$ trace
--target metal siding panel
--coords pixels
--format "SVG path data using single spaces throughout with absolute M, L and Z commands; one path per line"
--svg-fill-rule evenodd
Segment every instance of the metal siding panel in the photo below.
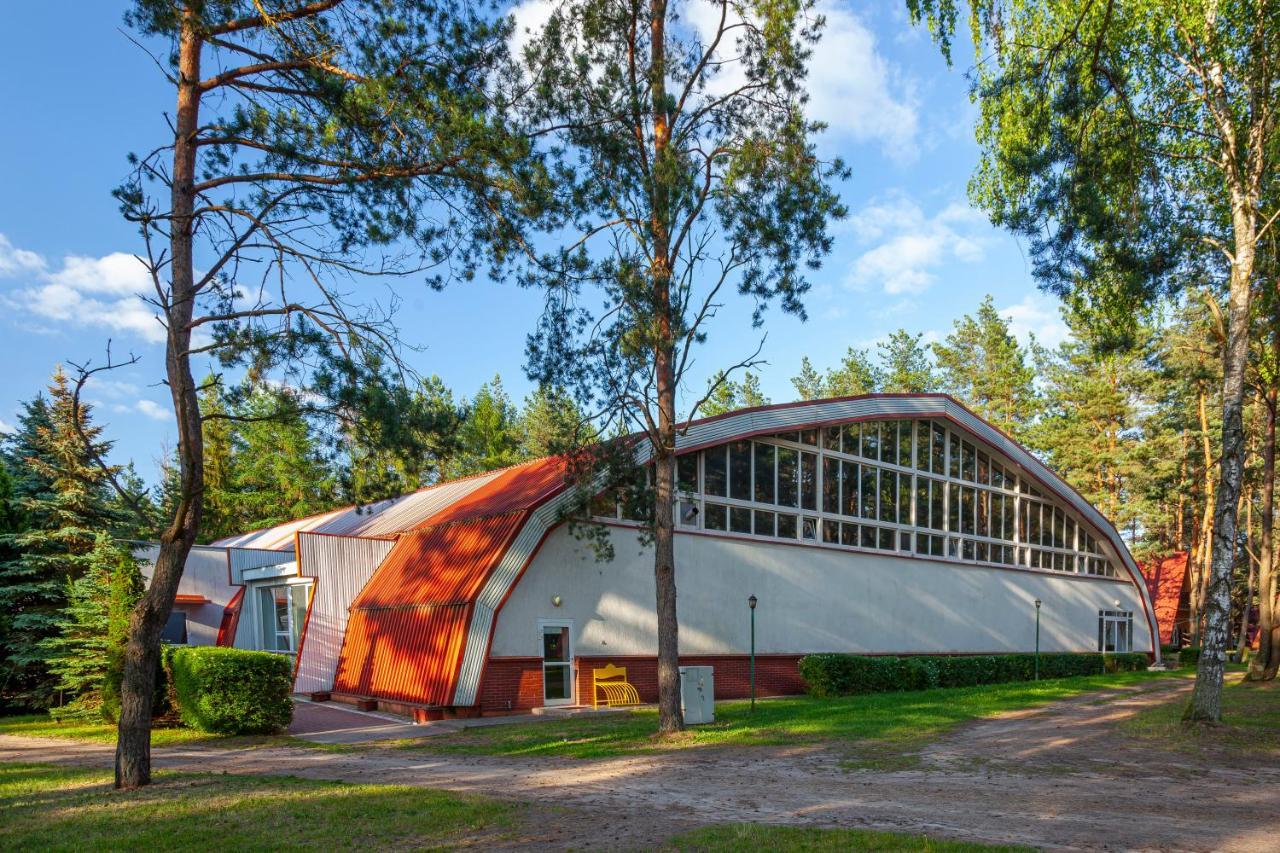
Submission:
M 227 550 L 232 584 L 240 585 L 244 583 L 243 574 L 244 570 L 280 565 L 293 560 L 292 547 L 287 550 L 275 550 L 256 548 L 229 547 Z
M 331 689 L 351 605 L 374 572 L 394 546 L 395 541 L 304 533 L 298 536 L 299 560 L 302 575 L 316 578 L 298 660 L 295 690 L 301 693 Z

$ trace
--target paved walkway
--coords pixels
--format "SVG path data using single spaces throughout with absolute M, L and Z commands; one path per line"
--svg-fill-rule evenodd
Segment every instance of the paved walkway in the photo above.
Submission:
M 194 771 L 263 774 L 289 773 L 316 778 L 404 783 L 549 804 L 594 815 L 609 814 L 612 831 L 597 847 L 652 843 L 663 832 L 700 824 L 736 821 L 866 827 L 996 843 L 1032 844 L 1041 848 L 1280 851 L 1280 767 L 1265 756 L 1237 763 L 1207 754 L 1166 752 L 1124 739 L 1115 723 L 1152 704 L 1179 700 L 1190 685 L 1182 683 L 1085 695 L 1044 708 L 971 724 L 937 741 L 909 771 L 851 770 L 840 753 L 820 748 L 696 748 L 601 760 L 448 755 L 417 748 L 334 753 L 297 748 L 221 749 L 208 746 L 156 749 L 156 766 Z M 0 761 L 38 761 L 110 766 L 111 746 L 0 736 Z M 538 840 L 544 846 L 582 847 L 584 839 L 570 828 L 583 821 L 565 819 L 566 835 Z

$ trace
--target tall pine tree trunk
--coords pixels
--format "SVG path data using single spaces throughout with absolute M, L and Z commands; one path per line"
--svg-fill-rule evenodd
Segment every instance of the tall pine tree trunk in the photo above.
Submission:
M 677 171 L 668 167 L 670 132 L 665 70 L 665 46 L 666 0 L 650 0 L 651 57 L 649 66 L 654 147 L 651 228 L 653 260 L 652 279 L 653 315 L 656 319 L 655 374 L 657 405 L 657 434 L 654 439 L 655 485 L 654 540 L 658 644 L 659 732 L 670 733 L 684 729 L 679 690 L 678 628 L 674 544 L 675 369 L 671 319 L 670 198 L 669 177 Z
M 1235 253 L 1231 270 L 1227 338 L 1223 364 L 1223 393 L 1221 459 L 1213 522 L 1212 563 L 1204 605 L 1204 628 L 1195 686 L 1185 717 L 1190 720 L 1217 721 L 1221 719 L 1221 696 L 1229 632 L 1231 576 L 1235 558 L 1237 527 L 1236 506 L 1242 488 L 1245 448 L 1243 409 L 1246 370 L 1249 353 L 1250 313 L 1255 242 L 1253 201 L 1235 191 L 1232 206 Z
M 1215 498 L 1215 479 L 1213 471 L 1213 461 L 1207 412 L 1206 393 L 1200 392 L 1198 403 L 1202 448 L 1205 497 L 1198 552 L 1199 560 L 1194 563 L 1192 587 L 1189 596 L 1190 607 L 1189 624 L 1192 646 L 1199 646 L 1201 642 L 1201 631 L 1205 593 L 1211 572 Z
M 191 372 L 189 353 L 195 294 L 192 219 L 196 173 L 196 147 L 192 144 L 199 127 L 201 42 L 194 2 L 184 5 L 179 43 L 177 97 L 171 195 L 170 248 L 171 303 L 164 306 L 167 326 L 166 373 L 177 417 L 181 495 L 170 526 L 163 532 L 149 588 L 132 612 L 125 654 L 115 765 L 115 785 L 119 788 L 133 788 L 148 784 L 151 777 L 150 737 L 156 672 L 159 664 L 160 636 L 172 608 L 186 560 L 198 532 L 203 500 L 202 437 L 196 385 Z
M 1273 541 L 1277 399 L 1277 388 L 1273 386 L 1266 391 L 1264 402 L 1266 418 L 1263 445 L 1263 474 L 1260 531 L 1260 559 L 1258 589 L 1259 617 L 1258 653 L 1250 660 L 1248 680 L 1269 680 L 1275 678 L 1280 658 L 1280 626 L 1276 625 L 1275 559 Z M 1273 332 L 1273 347 L 1280 351 L 1280 333 Z

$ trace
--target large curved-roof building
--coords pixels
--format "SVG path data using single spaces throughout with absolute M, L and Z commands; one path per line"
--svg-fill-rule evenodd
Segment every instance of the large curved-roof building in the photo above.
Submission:
M 745 695 L 749 646 L 748 595 L 755 594 L 757 671 L 762 693 L 800 692 L 797 660 L 812 652 L 947 654 L 1025 652 L 1035 647 L 1036 601 L 1040 601 L 1040 647 L 1047 651 L 1137 651 L 1159 656 L 1153 612 L 1141 574 L 1117 532 L 1107 519 L 1023 447 L 954 400 L 942 395 L 872 395 L 763 407 L 697 421 L 678 439 L 677 575 L 682 663 L 715 665 L 717 697 Z M 390 707 L 444 709 L 459 713 L 502 713 L 550 704 L 590 703 L 591 671 L 608 663 L 623 665 L 644 699 L 656 697 L 656 619 L 652 554 L 638 528 L 607 500 L 597 502 L 597 523 L 606 526 L 614 557 L 606 563 L 561 520 L 571 493 L 562 459 L 550 458 L 436 486 L 370 507 L 345 509 L 216 543 L 212 550 L 225 555 L 226 588 L 239 590 L 220 625 L 220 642 L 294 654 L 297 690 L 379 700 Z

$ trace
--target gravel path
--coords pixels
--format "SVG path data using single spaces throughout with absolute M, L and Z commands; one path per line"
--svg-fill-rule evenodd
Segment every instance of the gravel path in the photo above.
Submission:
M 156 766 L 190 771 L 296 775 L 317 778 L 421 785 L 584 810 L 590 816 L 546 815 L 525 842 L 535 846 L 612 848 L 651 845 L 673 831 L 703 824 L 737 821 L 865 827 L 995 843 L 1023 843 L 1045 848 L 1280 851 L 1280 768 L 1273 762 L 1234 763 L 1220 755 L 1156 749 L 1126 741 L 1117 731 L 1115 723 L 1152 704 L 1177 700 L 1191 685 L 1182 683 L 1083 695 L 1042 708 L 969 724 L 936 741 L 908 770 L 852 769 L 837 751 L 818 748 L 693 748 L 652 755 L 592 760 L 445 755 L 415 750 L 370 749 L 346 754 L 291 748 L 228 750 L 206 746 L 156 750 Z M 113 749 L 103 745 L 0 736 L 0 761 L 38 761 L 109 766 Z

